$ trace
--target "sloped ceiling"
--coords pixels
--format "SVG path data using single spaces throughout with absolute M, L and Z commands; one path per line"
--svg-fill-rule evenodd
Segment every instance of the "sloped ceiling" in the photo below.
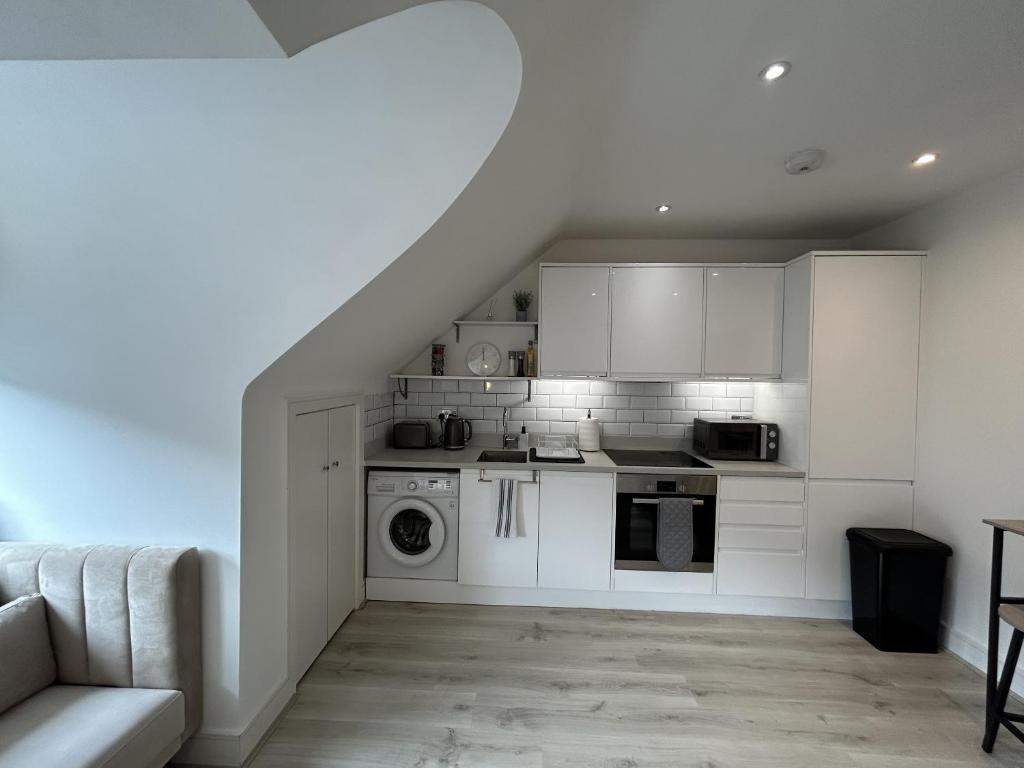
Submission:
M 117 59 L 157 58 L 284 58 L 285 52 L 245 0 L 0 0 L 0 60 Z

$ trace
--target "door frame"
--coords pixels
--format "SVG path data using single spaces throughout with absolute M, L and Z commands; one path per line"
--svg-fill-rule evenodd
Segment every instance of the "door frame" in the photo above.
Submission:
M 293 469 L 291 460 L 295 420 L 301 415 L 345 407 L 354 407 L 356 419 L 355 449 L 356 479 L 354 496 L 356 556 L 353 565 L 356 589 L 353 601 L 357 608 L 365 601 L 365 513 L 363 501 L 365 494 L 365 474 L 363 470 L 364 450 L 362 435 L 362 426 L 365 420 L 364 409 L 364 395 L 347 393 L 330 396 L 287 399 L 286 463 L 287 485 L 287 518 L 286 522 L 288 619 L 287 624 L 287 637 L 288 677 L 292 685 L 296 685 L 306 670 L 297 671 L 294 657 L 295 643 L 295 603 L 293 570 L 294 562 L 292 555 L 294 539 L 293 532 L 294 515 L 293 490 Z

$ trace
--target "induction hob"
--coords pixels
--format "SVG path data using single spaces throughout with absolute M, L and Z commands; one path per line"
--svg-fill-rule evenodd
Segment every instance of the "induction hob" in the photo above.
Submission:
M 689 468 L 712 468 L 710 465 L 682 451 L 636 450 L 612 449 L 604 449 L 605 454 L 618 466 L 631 466 Z

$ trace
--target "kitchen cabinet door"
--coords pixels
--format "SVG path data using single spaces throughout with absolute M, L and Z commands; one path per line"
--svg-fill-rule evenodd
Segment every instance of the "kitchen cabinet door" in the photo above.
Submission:
M 333 408 L 328 412 L 329 430 L 329 456 L 330 461 L 327 518 L 328 557 L 327 562 L 327 636 L 332 637 L 356 606 L 357 572 L 362 573 L 360 552 L 363 540 L 361 526 L 357 525 L 357 505 L 358 479 L 361 469 L 357 462 L 357 442 L 361 437 L 356 418 L 357 410 L 355 406 Z
M 787 381 L 806 381 L 809 373 L 811 285 L 813 258 L 806 258 L 784 268 L 783 356 L 782 369 L 782 378 Z
M 780 377 L 782 365 L 782 342 L 784 271 L 783 267 L 715 267 L 707 269 L 707 297 L 704 362 L 704 373 L 709 376 L 735 376 Z
M 604 376 L 608 375 L 609 355 L 609 268 L 605 266 L 574 267 L 548 266 L 541 268 L 540 329 L 540 373 L 545 376 L 565 375 Z
M 913 480 L 915 457 L 918 357 L 922 256 L 865 256 L 816 256 L 814 270 L 810 427 L 810 478 Z
M 507 587 L 537 587 L 539 489 L 531 471 L 463 470 L 460 475 L 458 578 L 459 584 Z M 517 479 L 517 515 L 518 535 L 513 538 L 495 537 L 496 515 L 492 497 L 495 480 L 503 477 Z
M 910 483 L 898 482 L 844 481 L 812 481 L 808 484 L 808 511 L 806 597 L 812 599 L 850 601 L 849 552 L 846 530 L 851 527 L 911 528 L 913 501 L 913 487 Z
M 618 377 L 636 376 L 643 377 L 700 375 L 702 368 L 704 269 L 699 267 L 642 266 L 614 267 L 611 273 L 612 309 L 611 374 Z
M 576 472 L 542 471 L 540 475 L 540 527 L 537 583 L 539 587 L 591 590 L 609 590 L 611 585 L 614 523 L 614 483 L 611 475 Z

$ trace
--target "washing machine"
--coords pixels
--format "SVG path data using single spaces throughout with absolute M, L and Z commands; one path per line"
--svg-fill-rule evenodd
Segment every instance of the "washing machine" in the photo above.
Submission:
M 458 577 L 458 513 L 459 473 L 408 471 L 372 471 L 368 473 L 367 492 L 366 560 L 368 577 L 446 580 L 456 581 Z

